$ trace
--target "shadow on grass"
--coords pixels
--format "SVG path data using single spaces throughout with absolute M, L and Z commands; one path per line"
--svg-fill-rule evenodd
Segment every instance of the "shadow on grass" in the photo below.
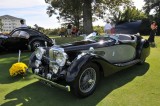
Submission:
M 1 59 L 0 63 L 1 61 L 0 66 L 0 84 L 6 84 L 15 82 L 21 79 L 23 77 L 20 75 L 15 77 L 11 77 L 9 74 L 9 69 L 11 68 L 12 64 L 16 63 L 18 61 L 18 54 L 16 53 L 14 54 L 6 54 L 8 55 L 4 54 L 6 55 L 1 55 Z M 22 52 L 21 58 L 21 62 L 25 63 L 27 66 L 28 64 L 29 57 L 31 53 L 25 53 L 27 52 L 23 53 Z M 30 75 L 29 73 L 27 76 Z M 17 57 L 15 57 L 16 55 Z
M 39 82 L 35 82 L 20 89 L 14 91 L 10 93 L 5 96 L 5 100 L 11 100 L 5 103 L 1 105 L 4 106 L 12 106 L 20 104 L 22 104 L 25 106 L 46 106 L 44 105 L 51 106 L 76 106 L 92 106 L 96 105 L 109 94 L 114 90 L 122 86 L 123 86 L 134 79 L 137 76 L 141 76 L 145 74 L 148 70 L 149 69 L 149 65 L 148 63 L 144 63 L 146 64 L 140 66 L 136 65 L 132 67 L 117 73 L 106 78 L 102 78 L 102 79 L 94 94 L 86 98 L 82 99 L 80 99 L 76 97 L 72 94 L 62 90 L 55 88 L 51 88 Z

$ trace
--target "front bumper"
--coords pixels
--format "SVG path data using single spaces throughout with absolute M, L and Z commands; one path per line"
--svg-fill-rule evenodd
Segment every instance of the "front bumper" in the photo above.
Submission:
M 40 80 L 44 81 L 44 83 L 50 86 L 52 86 L 52 85 L 56 87 L 60 88 L 69 92 L 70 92 L 70 86 L 68 85 L 65 86 L 57 83 L 44 78 L 37 75 L 34 75 L 34 78 L 36 78 Z

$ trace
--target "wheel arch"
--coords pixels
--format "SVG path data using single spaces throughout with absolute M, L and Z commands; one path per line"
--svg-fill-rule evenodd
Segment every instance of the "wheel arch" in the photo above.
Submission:
M 28 44 L 28 46 L 29 50 L 34 51 L 33 46 L 32 48 L 32 43 L 36 41 L 38 41 L 44 45 L 45 45 L 45 39 L 39 38 L 34 38 L 30 40 Z
M 37 41 L 46 41 L 44 39 L 39 37 L 40 38 L 33 38 L 29 41 L 29 45 L 31 45 L 32 42 Z
M 98 67 L 101 74 L 100 75 L 102 74 L 103 76 L 103 70 L 102 66 L 96 59 L 100 58 L 95 55 L 86 54 L 88 55 L 86 55 L 85 55 L 79 59 L 75 59 L 71 65 L 68 69 L 67 71 L 66 80 L 67 82 L 71 82 L 74 81 L 74 80 L 83 66 L 90 62 L 91 62 L 95 63 Z
M 98 62 L 99 61 L 94 60 L 93 63 L 95 63 L 98 67 L 100 72 L 100 76 L 104 76 L 104 71 L 102 66 L 103 65 Z

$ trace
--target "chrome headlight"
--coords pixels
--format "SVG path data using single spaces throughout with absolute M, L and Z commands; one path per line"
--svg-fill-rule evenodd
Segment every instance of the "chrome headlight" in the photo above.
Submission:
M 58 52 L 56 56 L 56 61 L 59 66 L 64 66 L 66 61 L 67 57 L 66 53 L 62 52 Z
M 56 63 L 60 66 L 64 66 L 68 57 L 67 58 L 67 54 L 65 53 L 63 48 L 59 48 L 53 47 L 55 48 L 50 49 L 49 54 L 51 60 L 55 60 Z
M 38 47 L 35 52 L 35 55 L 38 60 L 41 60 L 44 53 L 45 53 L 45 49 L 41 48 L 43 47 Z

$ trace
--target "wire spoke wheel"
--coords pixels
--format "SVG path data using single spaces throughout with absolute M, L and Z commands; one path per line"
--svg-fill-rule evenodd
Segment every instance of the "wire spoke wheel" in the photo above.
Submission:
M 99 66 L 98 68 L 97 64 L 90 62 L 82 66 L 80 71 L 78 73 L 75 79 L 72 84 L 72 88 L 75 95 L 79 97 L 86 97 L 94 93 L 95 90 L 99 81 L 100 77 Z
M 86 68 L 88 69 L 84 70 L 80 77 L 79 82 L 79 88 L 81 92 L 86 93 L 93 89 L 94 85 L 95 87 L 96 77 L 96 72 L 93 68 L 89 67 L 91 68 Z

